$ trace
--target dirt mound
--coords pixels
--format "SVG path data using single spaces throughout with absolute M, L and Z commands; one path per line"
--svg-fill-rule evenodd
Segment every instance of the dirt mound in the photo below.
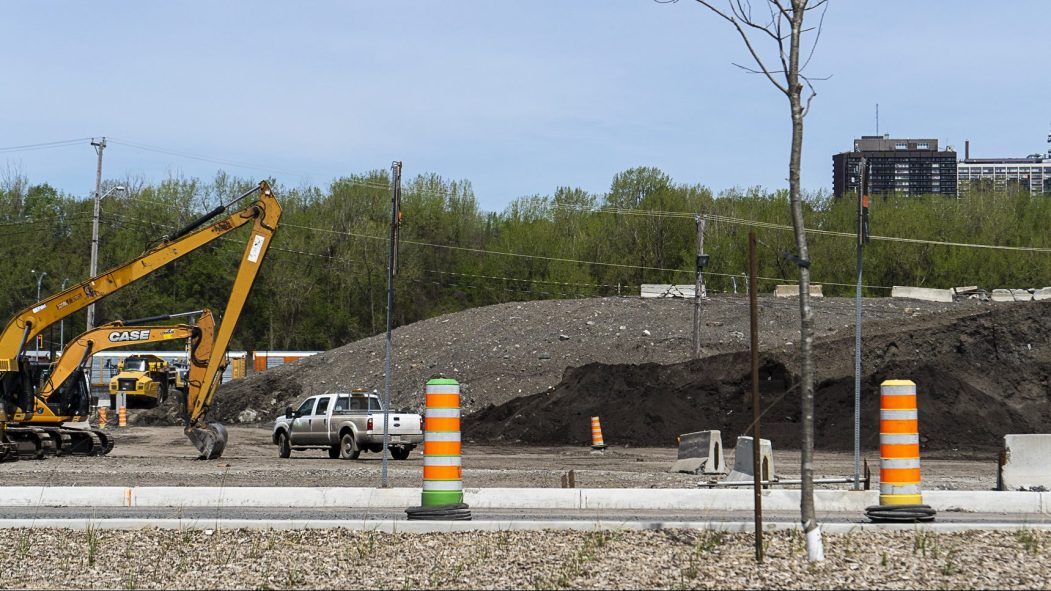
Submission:
M 940 323 L 927 321 L 905 324 L 865 338 L 863 352 L 862 405 L 862 445 L 869 449 L 878 446 L 879 384 L 886 379 L 912 379 L 918 386 L 922 442 L 927 449 L 977 449 L 999 446 L 1003 434 L 1051 431 L 1051 383 L 1051 303 L 1033 303 L 988 308 L 985 312 Z M 720 429 L 728 445 L 752 427 L 750 355 L 743 351 L 674 364 L 587 365 L 569 370 L 562 382 L 552 390 L 489 407 L 465 418 L 465 438 L 481 441 L 516 441 L 539 444 L 585 444 L 590 441 L 590 416 L 600 416 L 606 444 L 674 445 L 677 434 L 704 429 Z M 819 376 L 815 393 L 815 446 L 825 449 L 853 448 L 854 386 L 853 338 L 823 340 L 814 347 Z M 760 373 L 762 409 L 761 435 L 781 447 L 798 447 L 800 412 L 796 350 L 785 347 L 762 354 Z
M 394 408 L 421 409 L 424 384 L 437 372 L 459 380 L 462 388 L 462 403 L 466 413 L 553 388 L 561 382 L 566 369 L 592 364 L 682 363 L 692 358 L 693 301 L 626 297 L 505 303 L 458 312 L 394 329 L 392 399 Z M 381 334 L 219 386 L 214 416 L 225 423 L 271 422 L 288 404 L 296 405 L 305 396 L 332 390 L 360 387 L 384 390 L 385 335 Z M 702 308 L 701 356 L 712 356 L 746 350 L 749 321 L 747 298 L 743 295 L 719 294 L 705 301 Z M 972 301 L 947 304 L 878 298 L 864 301 L 866 329 L 877 333 L 903 323 L 942 323 L 956 317 L 978 313 L 990 305 Z M 774 349 L 798 341 L 798 302 L 792 298 L 760 297 L 762 349 Z M 839 338 L 853 334 L 854 300 L 842 298 L 813 299 L 818 339 Z

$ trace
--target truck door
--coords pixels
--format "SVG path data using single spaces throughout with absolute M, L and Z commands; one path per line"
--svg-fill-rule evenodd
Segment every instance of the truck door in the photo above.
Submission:
M 295 417 L 290 426 L 290 443 L 293 445 L 304 445 L 308 443 L 311 433 L 311 422 L 316 398 L 311 397 L 304 401 L 296 412 Z
M 330 396 L 323 396 L 318 398 L 318 402 L 311 419 L 310 440 L 311 444 L 321 445 L 329 443 L 328 436 L 328 412 L 332 397 Z

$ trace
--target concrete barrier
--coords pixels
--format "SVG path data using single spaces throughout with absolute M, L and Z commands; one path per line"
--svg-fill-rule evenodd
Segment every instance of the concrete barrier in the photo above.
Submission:
M 1033 295 L 1033 300 L 1051 300 L 1051 287 L 1045 287 L 1036 291 Z
M 727 476 L 725 482 L 750 481 L 754 480 L 753 438 L 749 436 L 739 436 L 735 448 L 735 458 L 733 470 Z M 776 480 L 776 475 L 772 452 L 772 445 L 769 440 L 760 439 L 760 460 L 761 480 Z
M 1042 492 L 1051 490 L 1051 465 L 1047 462 L 1051 454 L 1051 434 L 1009 434 L 1004 436 L 1004 449 L 998 475 L 998 489 L 1002 491 L 1022 491 L 1033 490 Z
M 784 284 L 775 286 L 774 293 L 775 297 L 798 297 L 800 288 L 798 284 Z M 823 297 L 822 289 L 822 285 L 818 284 L 811 284 L 809 288 L 810 296 L 817 298 Z
M 1035 295 L 1026 289 L 994 289 L 991 296 L 991 299 L 996 302 L 1032 301 Z
M 941 289 L 898 286 L 892 286 L 891 298 L 903 298 L 936 302 L 954 302 L 954 292 L 950 289 Z
M 720 430 L 709 430 L 683 434 L 678 437 L 679 445 L 676 459 L 670 471 L 693 474 L 723 474 L 726 470 Z
M 641 298 L 683 298 L 694 299 L 696 291 L 695 285 L 691 284 L 671 285 L 673 284 L 641 284 Z

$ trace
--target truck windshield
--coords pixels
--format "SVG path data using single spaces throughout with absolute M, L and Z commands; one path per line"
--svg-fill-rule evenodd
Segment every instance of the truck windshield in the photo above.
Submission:
M 147 367 L 147 361 L 144 359 L 134 359 L 130 358 L 125 360 L 124 369 L 126 371 L 146 371 Z

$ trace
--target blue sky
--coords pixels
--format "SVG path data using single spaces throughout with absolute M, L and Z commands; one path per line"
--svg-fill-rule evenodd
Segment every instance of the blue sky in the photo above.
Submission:
M 335 177 L 389 167 L 392 160 L 403 160 L 406 179 L 424 172 L 471 181 L 483 210 L 500 211 L 515 197 L 552 193 L 561 185 L 604 193 L 616 173 L 635 166 L 657 166 L 679 183 L 701 183 L 716 190 L 757 185 L 772 189 L 786 187 L 790 127 L 786 99 L 761 77 L 742 72 L 730 62 L 748 63 L 747 51 L 729 26 L 692 0 L 662 5 L 649 0 L 416 1 L 356 2 L 58 1 L 5 3 L 6 30 L 0 41 L 7 81 L 0 118 L 0 169 L 86 197 L 94 190 L 96 156 L 88 141 L 60 148 L 17 151 L 3 148 L 69 139 L 108 136 L 103 177 L 156 182 L 172 175 L 210 180 L 218 169 L 251 179 L 273 176 L 286 185 L 326 185 Z M 972 157 L 1020 156 L 1049 149 L 1044 140 L 1051 129 L 1051 80 L 1046 67 L 1046 26 L 1051 20 L 1051 2 L 1038 0 L 991 4 L 974 0 L 946 2 L 831 0 L 818 50 L 807 71 L 824 77 L 805 125 L 803 185 L 810 190 L 831 188 L 831 154 L 850 149 L 854 136 L 876 133 L 875 105 L 879 103 L 880 131 L 894 136 L 935 137 L 963 152 L 963 140 L 970 139 Z M 192 155 L 199 159 L 135 147 L 128 143 Z

